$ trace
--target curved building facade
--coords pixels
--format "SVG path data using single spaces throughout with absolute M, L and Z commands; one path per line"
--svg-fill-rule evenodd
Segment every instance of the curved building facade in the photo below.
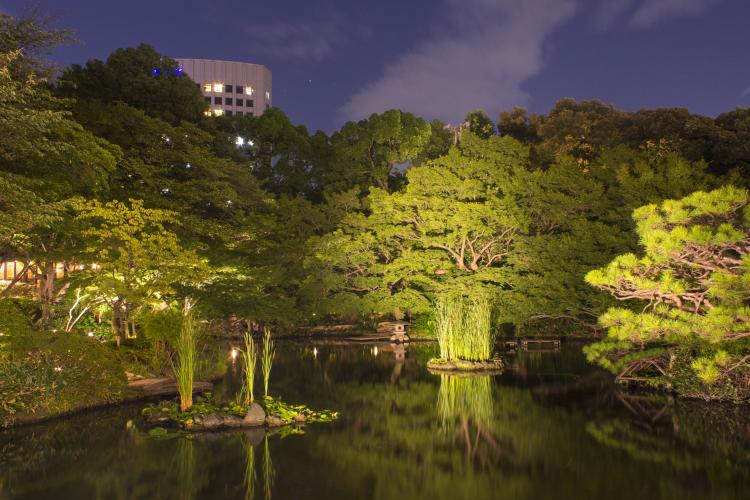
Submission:
M 176 58 L 185 73 L 198 84 L 210 109 L 209 113 L 217 116 L 250 115 L 258 116 L 272 106 L 272 75 L 270 70 L 263 65 L 241 62 L 201 59 Z

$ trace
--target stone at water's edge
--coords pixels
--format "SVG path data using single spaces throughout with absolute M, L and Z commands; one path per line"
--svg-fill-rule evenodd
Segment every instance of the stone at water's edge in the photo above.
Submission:
M 306 422 L 307 418 L 305 415 L 300 413 L 300 414 L 295 415 L 294 420 L 297 423 L 302 423 Z
M 218 429 L 224 425 L 224 421 L 223 417 L 217 414 L 214 413 L 207 415 L 203 418 L 202 427 L 207 430 Z
M 240 428 L 246 426 L 244 419 L 235 415 L 228 415 L 223 417 L 223 426 L 227 428 Z
M 242 422 L 244 426 L 260 426 L 264 425 L 266 418 L 265 412 L 261 406 L 257 403 L 252 403 L 249 408 Z
M 284 420 L 278 415 L 269 415 L 266 419 L 266 423 L 271 427 L 276 427 L 284 425 Z

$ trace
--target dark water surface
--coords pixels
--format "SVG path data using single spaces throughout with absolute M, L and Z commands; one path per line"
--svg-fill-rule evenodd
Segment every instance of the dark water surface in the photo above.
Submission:
M 160 440 L 147 436 L 138 418 L 140 405 L 85 414 L 63 421 L 0 433 L 0 498 L 33 499 L 171 499 L 212 498 L 305 499 L 627 499 L 750 498 L 750 419 L 746 407 L 701 404 L 647 394 L 627 394 L 616 389 L 607 375 L 587 365 L 577 344 L 564 345 L 562 352 L 525 352 L 507 355 L 510 366 L 503 374 L 490 377 L 449 377 L 430 374 L 423 365 L 436 349 L 434 344 L 412 345 L 405 354 L 384 345 L 343 345 L 278 342 L 270 392 L 287 401 L 340 411 L 341 417 L 336 423 L 309 425 L 303 435 L 272 435 L 239 431 Z M 216 389 L 217 396 L 231 396 L 240 386 L 232 367 Z

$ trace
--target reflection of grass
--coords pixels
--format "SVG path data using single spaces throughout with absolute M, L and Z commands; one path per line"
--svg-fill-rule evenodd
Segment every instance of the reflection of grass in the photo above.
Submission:
M 249 500 L 253 499 L 255 496 L 255 482 L 256 478 L 254 446 L 247 438 L 244 442 L 244 446 L 246 451 L 246 464 L 244 474 L 245 498 Z
M 182 500 L 188 500 L 193 498 L 194 489 L 193 478 L 195 474 L 195 460 L 193 442 L 191 439 L 177 439 L 177 459 L 178 481 L 179 498 Z
M 436 331 L 441 353 L 441 358 L 448 360 L 460 359 L 471 361 L 484 361 L 491 359 L 494 342 L 494 336 L 491 329 L 491 304 L 488 296 L 483 293 L 473 293 L 468 296 L 460 292 L 440 293 L 435 304 L 435 319 Z
M 244 371 L 242 388 L 240 394 L 241 402 L 246 405 L 250 405 L 254 399 L 253 395 L 255 375 L 255 369 L 257 357 L 257 353 L 252 336 L 249 332 L 244 332 L 244 340 L 245 348 L 243 352 L 243 365 Z
M 272 341 L 270 329 L 266 327 L 264 328 L 263 347 L 261 362 L 262 373 L 263 377 L 264 393 L 265 396 L 269 396 L 268 389 L 272 365 L 275 353 L 273 339 Z
M 265 499 L 270 500 L 272 496 L 272 491 L 275 475 L 271 458 L 268 438 L 267 434 L 264 440 L 264 450 L 263 471 L 264 489 Z
M 493 417 L 492 378 L 488 376 L 467 377 L 447 375 L 442 374 L 437 406 L 440 423 L 444 431 L 454 430 L 456 420 L 460 418 L 472 420 L 478 427 L 485 428 L 490 427 Z

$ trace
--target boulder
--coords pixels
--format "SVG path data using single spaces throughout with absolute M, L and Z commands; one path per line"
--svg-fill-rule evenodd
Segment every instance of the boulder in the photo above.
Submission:
M 266 419 L 266 414 L 262 407 L 257 403 L 252 403 L 249 408 L 243 420 L 242 421 L 242 425 L 248 427 L 261 426 L 265 423 Z
M 224 425 L 224 420 L 222 416 L 215 413 L 212 413 L 207 415 L 203 418 L 202 427 L 208 430 L 217 429 Z
M 297 423 L 302 423 L 306 422 L 307 418 L 304 414 L 300 413 L 296 415 L 295 414 L 294 421 Z
M 239 428 L 244 426 L 244 419 L 235 415 L 228 415 L 223 418 L 223 423 L 224 427 L 229 428 Z
M 278 415 L 269 415 L 266 419 L 266 423 L 271 427 L 277 427 L 281 426 L 285 424 L 284 420 Z

